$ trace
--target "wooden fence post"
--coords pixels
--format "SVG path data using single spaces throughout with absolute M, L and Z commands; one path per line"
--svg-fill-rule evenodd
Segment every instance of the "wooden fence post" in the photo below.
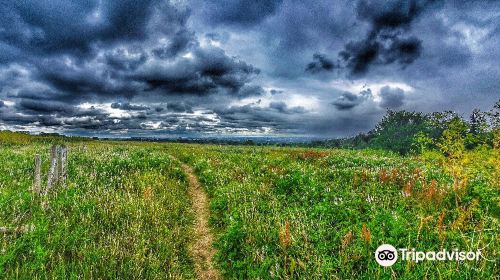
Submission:
M 54 172 L 54 181 L 53 179 L 54 185 L 57 184 L 58 184 L 59 177 L 59 173 L 60 157 L 60 146 L 56 145 L 55 156 L 55 160 L 56 162 Z
M 41 190 L 41 156 L 38 154 L 36 154 L 35 157 L 35 168 L 34 179 L 33 192 L 37 195 L 39 195 Z
M 65 186 L 67 174 L 67 148 L 64 144 L 62 147 L 61 145 L 60 154 L 61 158 L 60 159 L 60 164 L 59 181 L 61 185 L 61 186 Z
M 50 167 L 48 177 L 47 186 L 44 192 L 44 196 L 48 194 L 50 190 L 56 182 L 57 178 L 57 162 L 58 164 L 57 156 L 58 152 L 57 151 L 57 146 L 53 145 L 51 149 L 51 156 Z

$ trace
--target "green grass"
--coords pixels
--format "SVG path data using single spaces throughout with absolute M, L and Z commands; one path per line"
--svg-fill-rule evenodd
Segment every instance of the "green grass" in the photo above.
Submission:
M 186 179 L 177 162 L 173 162 L 160 148 L 149 145 L 132 145 L 92 143 L 69 144 L 69 171 L 67 188 L 58 187 L 49 197 L 49 209 L 44 211 L 40 206 L 40 201 L 29 192 L 33 179 L 33 160 L 35 152 L 44 155 L 43 173 L 47 174 L 49 148 L 48 144 L 34 144 L 11 147 L 0 146 L 0 157 L 3 163 L 0 168 L 0 226 L 14 226 L 32 224 L 36 227 L 33 232 L 23 234 L 2 236 L 0 247 L 0 279 L 23 279 L 48 278 L 68 279 L 77 277 L 108 279 L 143 278 L 148 279 L 183 278 L 194 278 L 193 269 L 187 250 L 191 222 L 190 203 L 186 191 Z
M 211 197 L 212 225 L 219 235 L 216 246 L 219 250 L 217 260 L 227 278 L 354 279 L 388 279 L 392 277 L 403 279 L 489 279 L 498 274 L 497 257 L 499 247 L 498 238 L 498 168 L 498 151 L 476 152 L 465 190 L 453 191 L 454 177 L 444 171 L 447 167 L 429 159 L 405 158 L 383 152 L 369 151 L 325 150 L 257 147 L 200 146 L 179 146 L 175 150 L 195 167 L 201 180 Z M 424 251 L 459 248 L 468 251 L 483 248 L 483 255 L 492 261 L 482 259 L 478 262 L 423 262 L 418 264 L 400 261 L 390 268 L 383 268 L 376 263 L 373 256 L 377 247 L 386 242 L 398 248 L 413 248 Z M 410 191 L 410 195 L 402 196 L 405 186 Z M 287 241 L 287 223 L 290 241 Z M 482 165 L 476 164 L 481 159 Z
M 462 159 L 451 161 L 436 153 L 427 153 L 420 157 L 401 157 L 390 153 L 366 150 L 310 149 L 288 148 L 88 141 L 78 139 L 69 141 L 69 171 L 67 188 L 56 187 L 49 197 L 48 210 L 40 208 L 40 199 L 29 192 L 33 179 L 33 159 L 36 152 L 43 155 L 43 173 L 47 174 L 50 143 L 62 141 L 57 138 L 29 138 L 4 139 L 0 144 L 0 226 L 12 227 L 33 224 L 36 230 L 28 233 L 0 235 L 0 279 L 166 279 L 191 279 L 196 277 L 187 249 L 192 239 L 192 214 L 185 175 L 172 155 L 193 166 L 210 199 L 210 224 L 215 234 L 217 253 L 215 263 L 227 279 L 485 279 L 491 279 L 498 274 L 498 237 L 500 158 L 498 150 L 485 149 L 468 152 Z M 477 262 L 398 262 L 390 268 L 383 268 L 376 263 L 373 256 L 376 248 L 383 243 L 426 251 L 456 248 L 467 251 L 482 248 L 485 258 Z

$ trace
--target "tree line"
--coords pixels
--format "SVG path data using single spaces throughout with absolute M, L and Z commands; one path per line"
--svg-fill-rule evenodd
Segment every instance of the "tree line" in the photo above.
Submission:
M 465 150 L 479 147 L 500 148 L 500 99 L 494 105 L 490 111 L 482 111 L 475 108 L 467 119 L 452 111 L 436 112 L 427 114 L 418 112 L 388 110 L 376 127 L 367 133 L 362 133 L 350 138 L 337 139 L 313 142 L 312 146 L 321 146 L 343 148 L 371 148 L 389 150 L 402 154 L 419 153 L 429 149 L 436 149 L 448 156 L 452 156 Z

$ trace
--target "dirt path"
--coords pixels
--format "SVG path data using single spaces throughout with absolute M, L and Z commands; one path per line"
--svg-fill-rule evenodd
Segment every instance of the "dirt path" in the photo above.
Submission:
M 196 273 L 199 279 L 221 279 L 220 274 L 213 264 L 212 259 L 215 253 L 215 250 L 212 246 L 213 242 L 213 238 L 208 225 L 209 214 L 208 199 L 206 194 L 202 188 L 192 168 L 185 164 L 181 165 L 188 178 L 188 182 L 189 186 L 188 191 L 191 198 L 195 221 L 194 222 L 194 241 L 189 248 L 191 256 L 194 262 Z

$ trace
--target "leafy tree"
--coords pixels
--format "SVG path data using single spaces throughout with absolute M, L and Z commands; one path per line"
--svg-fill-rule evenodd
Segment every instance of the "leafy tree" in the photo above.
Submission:
M 492 136 L 492 146 L 495 148 L 500 148 L 500 100 L 495 103 L 494 108 L 487 113 L 491 130 Z
M 429 129 L 427 116 L 419 112 L 397 111 L 389 110 L 371 133 L 373 137 L 370 142 L 370 146 L 395 151 L 402 154 L 406 154 L 410 152 L 415 140 L 416 135 L 421 132 L 427 133 Z
M 415 136 L 413 145 L 416 147 L 419 153 L 422 153 L 429 148 L 430 148 L 433 143 L 433 139 L 432 138 L 428 136 L 428 134 L 423 131 L 419 131 Z
M 470 116 L 469 124 L 470 128 L 469 133 L 466 138 L 466 147 L 470 149 L 475 147 L 479 145 L 491 143 L 491 133 L 488 131 L 489 127 L 487 119 L 487 113 L 482 112 L 478 109 L 474 109 Z
M 489 112 L 483 112 L 478 109 L 474 109 L 467 122 L 459 115 L 452 111 L 435 112 L 430 114 L 425 114 L 417 112 L 399 111 L 393 111 L 389 110 L 375 128 L 366 134 L 359 134 L 351 138 L 337 139 L 315 143 L 315 145 L 323 145 L 328 147 L 351 148 L 359 149 L 364 148 L 376 148 L 394 151 L 404 155 L 412 151 L 421 153 L 428 149 L 435 149 L 451 157 L 459 156 L 464 150 L 486 145 L 496 148 L 500 148 L 500 99 Z
M 470 117 L 470 132 L 473 134 L 478 135 L 486 133 L 488 129 L 487 116 L 485 113 L 478 109 L 474 109 Z
M 441 112 L 435 112 L 428 115 L 429 125 L 430 129 L 430 133 L 429 135 L 432 139 L 437 140 L 441 137 L 443 133 L 448 127 L 450 123 L 454 120 L 461 119 L 459 115 L 456 113 L 452 111 L 445 111 Z
M 465 150 L 465 140 L 467 136 L 468 131 L 468 127 L 466 123 L 462 119 L 457 117 L 452 119 L 448 124 L 447 128 L 443 132 L 437 144 L 438 148 L 447 156 L 454 158 L 457 158 L 461 156 Z

